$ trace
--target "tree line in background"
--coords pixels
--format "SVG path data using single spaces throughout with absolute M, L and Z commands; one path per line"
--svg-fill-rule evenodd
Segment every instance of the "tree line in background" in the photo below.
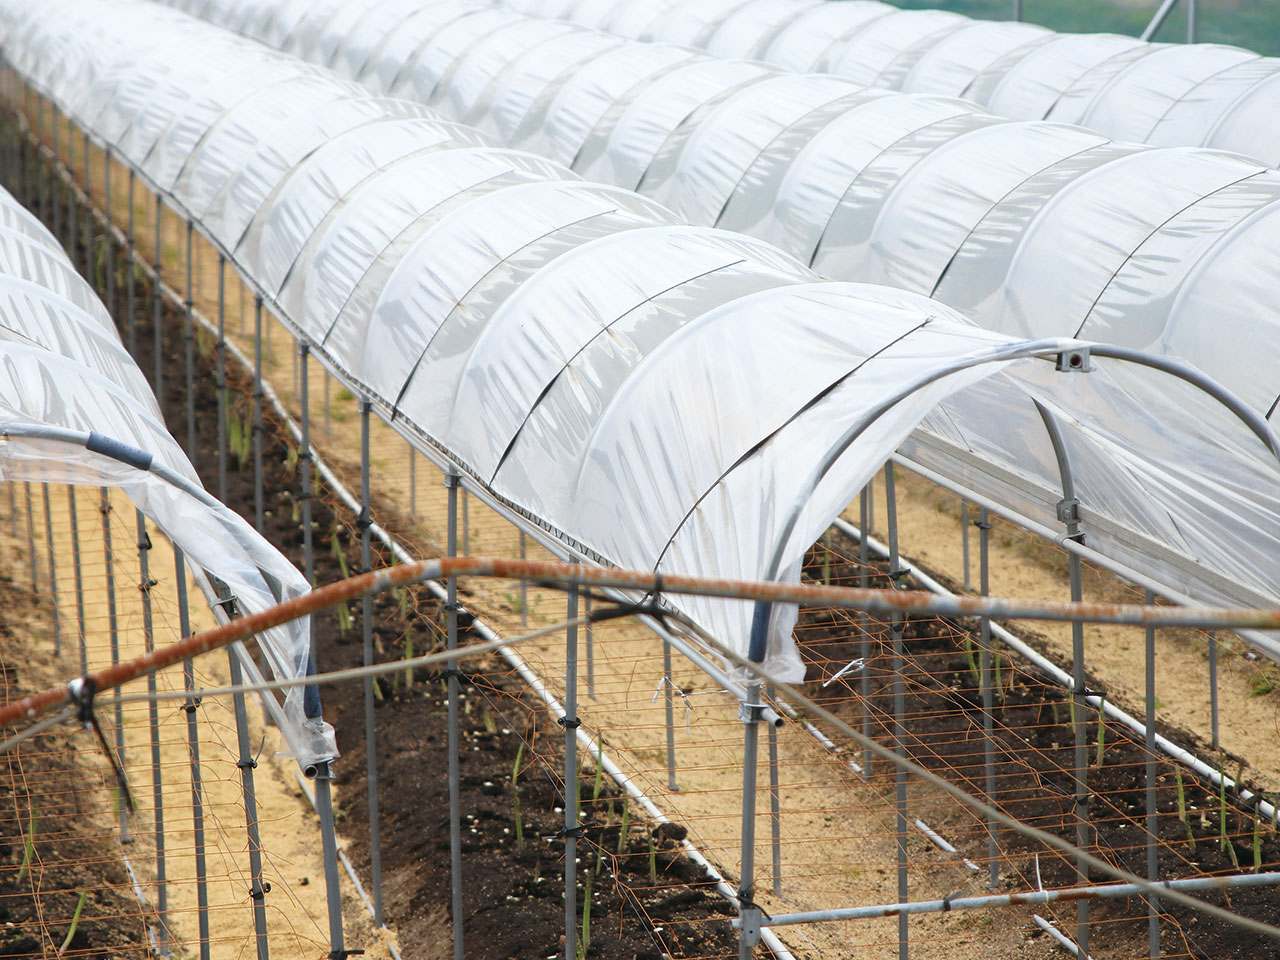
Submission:
M 1148 24 L 1160 4 L 1160 0 L 1023 0 L 1023 20 L 1065 32 L 1106 32 L 1139 35 Z M 1280 55 L 1280 4 L 1270 0 L 1198 0 L 1197 34 L 1200 41 L 1238 45 L 1268 55 Z M 982 19 L 1011 19 L 1014 0 L 890 0 L 898 6 L 909 9 L 943 9 Z M 1186 35 L 1186 0 L 1182 0 L 1169 17 L 1155 39 L 1168 42 L 1182 42 Z

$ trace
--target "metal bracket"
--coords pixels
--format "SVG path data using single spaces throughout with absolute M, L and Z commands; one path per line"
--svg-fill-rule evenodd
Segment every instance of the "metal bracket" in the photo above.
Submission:
M 1092 366 L 1090 348 L 1086 347 L 1079 348 L 1059 353 L 1056 358 L 1056 370 L 1060 372 L 1083 373 L 1091 372 L 1094 368 Z
M 760 942 L 763 911 L 757 906 L 743 904 L 740 908 L 740 934 L 741 942 L 752 949 Z
M 740 700 L 739 705 L 738 717 L 741 722 L 745 724 L 754 724 L 760 722 L 764 717 L 764 706 L 758 703 L 750 704 Z
M 1059 501 L 1056 506 L 1056 514 L 1058 521 L 1064 524 L 1080 524 L 1080 519 L 1079 508 L 1080 504 L 1078 499 L 1074 498 L 1068 498 Z

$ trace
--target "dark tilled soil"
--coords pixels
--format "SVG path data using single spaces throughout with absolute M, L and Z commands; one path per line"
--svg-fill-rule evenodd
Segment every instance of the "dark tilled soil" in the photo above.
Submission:
M 913 760 L 963 785 L 975 796 L 985 797 L 983 715 L 976 625 L 930 619 L 908 621 L 903 630 L 904 717 L 909 718 L 905 751 Z M 1014 665 L 1002 658 L 999 693 L 993 693 L 992 732 L 996 803 L 1004 812 L 1032 826 L 1074 842 L 1076 837 L 1074 758 L 1075 738 L 1070 700 L 1064 690 Z M 1260 822 L 1230 794 L 1221 797 L 1171 763 L 1156 761 L 1160 878 L 1280 870 L 1280 840 L 1272 823 Z M 1140 876 L 1146 876 L 1146 748 L 1127 728 L 1106 722 L 1101 763 L 1098 758 L 1098 712 L 1090 708 L 1086 724 L 1088 811 L 1093 831 L 1090 853 Z M 1164 900 L 1166 943 L 1168 951 L 1209 960 L 1249 960 L 1280 955 L 1273 941 Z M 1093 956 L 1137 957 L 1147 955 L 1146 903 L 1138 898 L 1094 901 L 1090 914 L 1106 927 L 1090 945 Z M 838 611 L 805 611 L 798 632 L 813 674 L 831 675 L 829 663 L 844 664 L 864 654 L 849 619 Z M 873 622 L 871 629 L 869 711 L 878 737 L 892 729 L 893 711 L 890 634 L 886 622 Z M 1036 842 L 1001 831 L 1001 854 L 1027 877 L 1035 877 L 1034 853 L 1039 853 L 1039 871 L 1046 887 L 1078 883 L 1074 865 Z M 1199 892 L 1196 897 L 1270 924 L 1280 923 L 1280 901 L 1273 888 L 1257 887 L 1225 893 Z M 805 569 L 807 576 L 857 584 L 859 567 L 814 550 Z M 848 721 L 861 720 L 855 690 L 861 692 L 861 674 L 851 675 L 834 707 Z M 1180 731 L 1162 728 L 1160 732 L 1207 758 L 1213 753 Z M 832 543 L 835 557 L 857 557 L 857 545 L 842 536 Z M 1225 755 L 1221 765 L 1234 779 L 1240 761 Z M 888 584 L 887 566 L 877 564 L 875 582 Z M 1092 691 L 1103 690 L 1097 678 L 1088 676 L 1085 684 Z M 964 852 L 985 857 L 985 842 Z
M 66 944 L 66 955 L 101 960 L 126 956 L 146 956 L 150 951 L 143 911 L 131 892 L 116 842 L 101 833 L 80 805 L 84 797 L 107 795 L 110 785 L 100 782 L 100 771 L 88 769 L 76 750 L 93 751 L 92 734 L 57 731 L 35 737 L 0 755 L 0 957 L 52 956 Z M 0 579 L 0 702 L 5 703 L 51 681 L 31 665 L 48 652 L 36 652 L 22 627 L 32 622 L 48 622 L 49 612 L 37 606 L 29 589 L 6 577 Z M 87 786 L 84 790 L 64 789 L 70 782 Z M 78 904 L 81 912 L 72 927 Z
M 563 732 L 497 660 L 462 675 L 461 772 L 466 953 L 475 960 L 551 957 L 564 950 L 563 809 Z M 608 780 L 598 786 L 589 762 L 580 785 L 584 821 L 593 821 L 578 842 L 578 930 L 581 937 L 583 904 L 590 883 L 589 957 L 619 960 L 720 956 L 736 952 L 736 938 L 726 919 L 733 913 L 696 866 L 677 853 L 677 827 L 651 828 L 623 803 Z M 408 959 L 451 956 L 446 701 L 442 674 L 417 671 L 409 683 L 401 673 L 375 681 L 382 863 L 387 920 L 399 933 L 401 953 Z M 325 713 L 338 735 L 339 828 L 363 877 L 370 876 L 363 684 L 351 683 L 324 689 Z M 266 410 L 263 421 L 265 533 L 301 569 L 303 544 L 296 461 L 285 426 Z M 373 658 L 382 662 L 442 647 L 440 608 L 425 590 L 408 590 L 374 597 Z M 360 569 L 359 533 L 329 492 L 316 483 L 312 506 L 316 580 L 330 583 Z M 212 374 L 212 341 L 198 334 L 194 342 L 196 431 L 201 443 L 194 462 L 207 488 L 217 490 L 217 395 Z M 169 430 L 181 441 L 187 434 L 183 318 L 165 305 L 163 405 Z M 363 663 L 360 603 L 321 616 L 316 624 L 320 669 L 329 671 Z M 252 522 L 255 507 L 252 462 L 230 457 L 226 501 Z M 140 283 L 136 359 L 150 379 L 154 370 L 153 327 Z M 230 417 L 251 422 L 251 379 L 228 363 Z M 374 566 L 390 561 L 373 541 Z M 119 283 L 117 316 L 123 316 L 124 287 Z

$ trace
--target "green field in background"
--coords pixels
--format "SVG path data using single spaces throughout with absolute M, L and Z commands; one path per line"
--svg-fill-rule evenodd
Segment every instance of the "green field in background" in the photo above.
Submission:
M 1159 0 L 1023 0 L 1023 19 L 1065 32 L 1110 32 L 1139 35 L 1159 7 Z M 1198 37 L 1200 41 L 1234 44 L 1269 55 L 1280 55 L 1280 3 L 1275 0 L 1199 0 Z M 1011 19 L 1013 0 L 889 0 L 898 6 L 910 9 L 943 9 L 982 19 Z M 1155 39 L 1170 42 L 1182 42 L 1186 35 L 1186 16 L 1182 0 Z

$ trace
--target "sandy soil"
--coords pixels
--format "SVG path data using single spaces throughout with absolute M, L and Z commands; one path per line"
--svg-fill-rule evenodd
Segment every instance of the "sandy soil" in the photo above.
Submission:
M 264 860 L 269 946 L 273 956 L 311 958 L 327 952 L 323 872 L 316 821 L 287 763 L 271 759 L 277 734 L 266 728 L 258 702 L 249 700 L 251 740 L 261 759 L 254 776 Z M 254 956 L 246 824 L 231 698 L 205 699 L 197 706 L 199 748 L 204 790 L 206 867 L 211 947 L 215 957 Z M 84 649 L 90 671 L 112 663 L 110 614 L 113 595 L 119 658 L 141 655 L 146 646 L 134 508 L 119 492 L 110 497 L 113 591 L 108 586 L 100 491 L 95 488 L 76 488 L 76 513 L 84 610 Z M 195 847 L 186 716 L 180 702 L 168 700 L 157 705 L 161 792 L 165 825 L 168 921 L 175 948 L 194 955 L 199 941 Z M 127 703 L 121 707 L 125 768 L 139 812 L 127 823 L 123 849 L 134 865 L 150 903 L 156 905 L 158 860 L 154 840 L 155 807 L 150 756 L 150 715 L 146 703 Z M 50 685 L 80 672 L 80 660 L 71 522 L 67 487 L 50 486 L 50 498 L 62 651 L 44 678 Z M 174 557 L 170 543 L 152 528 L 149 561 L 154 642 L 158 647 L 179 639 Z M 40 592 L 51 599 L 42 499 L 36 484 L 34 503 Z M 195 663 L 195 686 L 220 686 L 229 682 L 226 657 L 218 653 Z M 192 628 L 199 631 L 215 622 L 190 578 Z M 21 538 L 13 555 L 21 560 L 16 579 L 26 580 L 25 497 L 19 496 Z M 160 692 L 183 689 L 182 669 L 176 667 L 156 675 Z M 115 743 L 116 712 L 104 697 L 98 711 L 109 739 Z M 357 902 L 347 908 L 356 936 L 368 941 L 368 925 Z M 137 681 L 125 693 L 145 692 L 146 683 Z M 7 512 L 8 500 L 0 498 L 0 508 Z M 91 742 L 81 748 L 94 756 Z

